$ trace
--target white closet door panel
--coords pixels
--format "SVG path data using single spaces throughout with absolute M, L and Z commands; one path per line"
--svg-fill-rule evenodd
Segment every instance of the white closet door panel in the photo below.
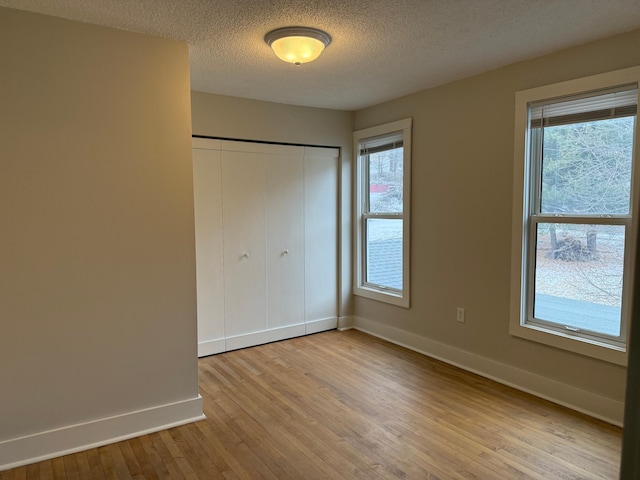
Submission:
M 338 198 L 338 151 L 334 149 L 307 149 L 304 160 L 305 268 L 305 320 L 309 322 L 321 320 L 329 320 L 337 317 L 337 298 L 338 252 L 337 248 L 338 236 L 337 228 Z
M 223 205 L 225 310 L 225 332 L 227 337 L 235 336 L 267 329 L 265 242 L 265 163 L 257 154 L 222 151 Z
M 305 146 L 304 149 L 304 156 L 309 157 L 328 157 L 336 159 L 340 157 L 340 152 L 339 148 L 335 147 L 317 147 Z
M 265 159 L 267 167 L 267 281 L 268 327 L 272 328 L 304 323 L 304 272 L 305 264 L 304 241 L 304 228 L 303 159 L 302 155 L 268 155 Z
M 196 137 L 192 137 L 192 149 L 196 149 L 221 150 L 221 140 L 217 139 Z
M 222 252 L 223 254 L 221 171 L 220 151 L 208 149 L 193 149 L 194 198 L 196 250 L 198 338 L 198 355 L 202 356 L 217 353 L 224 350 L 224 288 Z
M 271 144 L 256 142 L 237 141 L 229 140 L 220 140 L 221 149 L 225 151 L 230 151 L 252 153 L 257 153 L 271 155 L 298 155 L 302 157 L 305 151 L 305 147 L 288 145 L 275 144 Z

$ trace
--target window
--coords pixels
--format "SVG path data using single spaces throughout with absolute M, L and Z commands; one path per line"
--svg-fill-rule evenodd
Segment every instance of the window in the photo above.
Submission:
M 516 182 L 514 189 L 514 256 L 511 334 L 621 364 L 625 364 L 634 247 L 636 240 L 636 225 L 637 183 L 634 179 L 640 169 L 634 168 L 634 139 L 636 132 L 638 69 L 634 68 L 581 80 L 517 93 Z
M 354 132 L 354 141 L 356 164 L 356 198 L 355 257 L 354 294 L 409 308 L 409 226 L 411 118 Z

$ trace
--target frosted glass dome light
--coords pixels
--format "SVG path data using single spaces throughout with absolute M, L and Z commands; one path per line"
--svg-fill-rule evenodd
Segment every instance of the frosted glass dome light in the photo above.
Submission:
M 265 37 L 265 41 L 274 51 L 277 56 L 283 61 L 297 65 L 310 62 L 318 58 L 326 46 L 330 44 L 331 40 L 331 36 L 325 32 L 317 29 L 305 27 L 287 27 L 274 30 L 268 33 Z

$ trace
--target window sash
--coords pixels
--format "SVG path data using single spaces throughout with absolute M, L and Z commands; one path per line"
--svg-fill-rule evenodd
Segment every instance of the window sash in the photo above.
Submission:
M 629 209 L 627 213 L 591 213 L 593 214 L 564 212 L 542 213 L 543 182 L 542 161 L 543 152 L 544 132 L 545 127 L 542 128 L 530 128 L 527 135 L 530 167 L 529 183 L 528 210 L 528 215 L 534 215 L 542 217 L 549 217 L 562 218 L 564 223 L 580 223 L 591 218 L 603 220 L 603 219 L 628 218 L 631 222 L 631 217 L 634 206 L 633 201 L 634 196 L 633 191 L 633 177 L 635 168 L 632 157 L 631 176 L 631 181 L 629 195 Z M 635 153 L 632 154 L 635 159 Z
M 362 183 L 362 189 L 361 193 L 363 202 L 362 211 L 362 215 L 390 215 L 394 216 L 403 214 L 403 212 L 383 211 L 372 212 L 370 201 L 370 190 L 371 186 L 370 175 L 370 155 L 373 153 L 378 153 L 391 150 L 402 147 L 402 142 L 400 141 L 387 148 L 381 149 L 375 152 L 371 152 L 360 155 L 358 160 L 362 162 L 362 174 L 363 178 Z M 404 170 L 404 159 L 403 157 L 402 165 Z M 388 146 L 392 144 L 387 144 Z
M 629 260 L 631 253 L 631 218 L 596 218 L 592 217 L 570 218 L 541 215 L 531 215 L 527 224 L 526 251 L 526 272 L 525 324 L 532 325 L 564 333 L 572 333 L 576 336 L 589 341 L 602 342 L 621 348 L 625 348 L 627 336 L 627 324 L 629 316 L 629 285 L 631 270 Z M 601 225 L 615 225 L 624 227 L 625 239 L 621 314 L 620 319 L 620 335 L 616 336 L 598 332 L 587 332 L 583 331 L 573 332 L 567 328 L 568 324 L 537 318 L 534 314 L 534 305 L 536 282 L 536 258 L 538 225 L 543 223 Z
M 368 220 L 373 219 L 382 219 L 397 220 L 401 222 L 401 230 L 404 226 L 404 219 L 402 214 L 392 214 L 388 215 L 372 214 L 363 214 L 361 222 L 362 236 L 362 255 L 363 259 L 362 266 L 362 285 L 368 287 L 378 289 L 392 293 L 398 294 L 402 294 L 405 287 L 403 282 L 403 288 L 399 289 L 388 285 L 369 281 L 368 261 L 370 252 L 369 245 L 369 237 Z

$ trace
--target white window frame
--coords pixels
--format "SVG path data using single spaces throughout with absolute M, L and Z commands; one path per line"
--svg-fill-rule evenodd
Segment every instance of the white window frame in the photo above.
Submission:
M 628 336 L 631 302 L 635 248 L 637 240 L 638 217 L 635 211 L 640 199 L 640 168 L 637 164 L 640 121 L 636 120 L 634 154 L 632 169 L 630 209 L 630 219 L 626 226 L 625 262 L 624 267 L 625 273 L 622 308 L 622 343 L 597 339 L 569 331 L 547 328 L 538 324 L 528 322 L 527 301 L 528 289 L 527 274 L 531 266 L 527 264 L 527 235 L 529 231 L 529 217 L 531 213 L 531 160 L 529 156 L 529 104 L 554 99 L 626 85 L 640 85 L 640 67 L 630 68 L 517 92 L 515 100 L 514 176 L 513 197 L 511 283 L 510 334 L 519 337 L 620 365 L 627 365 L 626 340 Z
M 411 136 L 412 118 L 401 120 L 357 131 L 353 135 L 355 170 L 355 187 L 354 244 L 354 276 L 353 293 L 356 295 L 406 308 L 410 308 L 410 217 L 411 153 Z M 403 141 L 403 212 L 392 216 L 403 220 L 402 264 L 402 275 L 403 279 L 402 290 L 396 290 L 372 284 L 366 282 L 365 264 L 366 260 L 366 218 L 372 218 L 371 214 L 366 215 L 366 206 L 367 196 L 364 187 L 368 185 L 367 173 L 364 168 L 365 156 L 360 156 L 359 147 L 362 142 L 375 137 L 401 132 Z

